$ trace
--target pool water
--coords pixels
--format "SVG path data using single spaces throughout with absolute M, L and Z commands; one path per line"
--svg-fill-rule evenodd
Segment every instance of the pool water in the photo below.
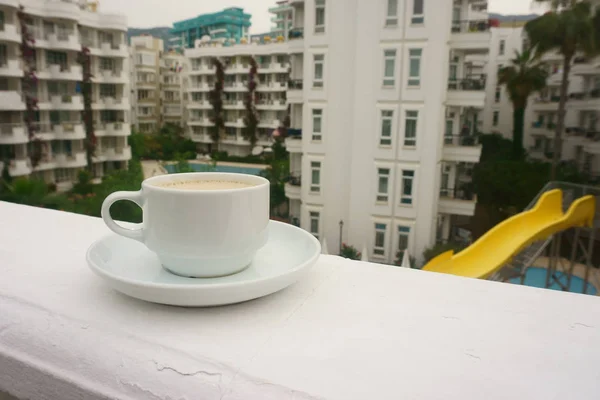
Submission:
M 196 172 L 214 172 L 235 173 L 239 173 L 253 175 L 259 175 L 263 169 L 259 168 L 245 167 L 225 165 L 217 165 L 214 167 L 211 165 L 206 164 L 190 163 L 190 167 Z M 165 169 L 170 173 L 175 173 L 175 165 L 165 165 Z
M 541 288 L 545 288 L 546 278 L 546 269 L 533 267 L 527 269 L 524 285 Z M 571 280 L 570 291 L 576 293 L 583 293 L 584 280 L 574 275 Z M 556 271 L 556 275 L 559 281 L 565 286 L 567 282 L 567 276 L 561 272 Z M 588 283 L 587 292 L 589 294 L 595 295 L 597 293 L 597 289 L 592 285 Z M 555 281 L 550 288 L 553 290 L 562 290 L 559 284 L 558 285 Z M 512 283 L 520 284 L 520 278 L 515 278 L 510 281 Z

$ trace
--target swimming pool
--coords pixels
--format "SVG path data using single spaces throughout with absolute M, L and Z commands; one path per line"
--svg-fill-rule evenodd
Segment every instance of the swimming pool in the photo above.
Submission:
M 259 175 L 264 170 L 260 168 L 246 167 L 227 165 L 216 165 L 214 168 L 212 165 L 196 163 L 189 163 L 190 167 L 196 172 L 214 172 L 235 173 L 239 173 L 253 175 Z M 165 165 L 165 169 L 170 173 L 175 173 L 175 165 Z
M 541 288 L 545 288 L 546 278 L 546 269 L 533 267 L 527 269 L 524 285 Z M 570 291 L 576 293 L 582 293 L 584 284 L 584 280 L 573 275 L 571 282 Z M 562 284 L 566 285 L 567 280 L 567 276 L 561 272 L 556 272 L 558 279 Z M 592 285 L 588 283 L 587 293 L 594 295 L 597 293 L 597 289 Z M 560 286 L 556 282 L 549 288 L 553 290 L 562 290 Z M 514 278 L 509 282 L 520 284 L 520 278 Z

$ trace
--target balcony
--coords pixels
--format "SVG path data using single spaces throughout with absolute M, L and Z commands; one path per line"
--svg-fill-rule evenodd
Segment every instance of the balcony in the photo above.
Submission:
M 591 58 L 587 59 L 584 57 L 577 57 L 574 59 L 574 63 L 571 70 L 574 75 L 582 75 L 584 76 L 589 75 L 593 76 L 600 75 L 600 58 Z
M 35 171 L 43 171 L 55 169 L 57 167 L 57 163 L 55 158 L 51 155 L 44 155 L 38 162 L 36 166 L 32 168 L 34 172 Z
M 478 163 L 480 160 L 482 148 L 477 138 L 473 136 L 453 135 L 444 135 L 443 157 L 443 161 L 461 162 Z
M 287 90 L 287 82 L 268 82 L 264 83 L 259 83 L 257 86 L 257 90 L 260 91 L 283 91 Z
M 288 83 L 287 99 L 289 103 L 303 103 L 303 79 L 292 79 Z
M 9 90 L 7 91 L 0 91 L 0 110 L 20 111 L 25 110 L 25 104 L 22 97 L 21 93 L 14 90 Z
M 288 129 L 288 136 L 285 140 L 285 145 L 288 152 L 293 153 L 302 153 L 302 129 Z
M 99 48 L 92 48 L 91 53 L 92 55 L 112 57 L 117 57 L 122 58 L 129 57 L 129 52 L 127 44 L 105 42 L 101 42 Z
M 281 124 L 279 120 L 260 120 L 258 126 L 258 127 L 263 128 L 269 128 L 276 129 L 281 126 Z
M 40 102 L 40 109 L 44 109 L 49 106 L 51 109 L 58 110 L 70 110 L 81 111 L 84 107 L 83 102 L 83 98 L 81 95 L 59 94 L 50 94 L 49 102 L 44 102 L 47 103 L 42 106 Z
M 283 110 L 287 109 L 287 107 L 286 100 L 282 99 L 267 99 L 263 100 L 259 100 L 256 104 L 256 108 L 260 110 Z
M 128 146 L 125 147 L 109 148 L 100 149 L 102 150 L 97 153 L 100 155 L 107 161 L 127 161 L 131 159 L 131 148 Z
M 64 122 L 57 124 L 53 124 L 52 127 L 53 135 L 56 140 L 71 140 L 86 139 L 86 133 L 82 121 L 74 121 L 72 122 Z
M 99 83 L 106 83 L 123 84 L 128 83 L 129 79 L 126 73 L 119 69 L 100 69 L 95 73 L 93 80 Z
M 531 131 L 530 131 L 532 135 L 545 136 L 553 137 L 555 132 L 556 125 L 553 123 L 547 123 L 533 122 L 531 127 Z
M 20 60 L 16 59 L 0 58 L 0 76 L 7 77 L 23 77 L 23 71 L 21 68 L 21 64 Z
M 474 216 L 476 204 L 477 202 L 476 195 L 470 191 L 464 189 L 442 188 L 440 191 L 439 206 L 438 213 L 468 216 Z
M 245 82 L 234 82 L 228 81 L 230 82 L 225 81 L 227 82 L 224 82 L 224 89 L 222 89 L 226 92 L 247 91 L 248 89 Z
M 447 105 L 452 106 L 483 108 L 485 104 L 485 97 L 486 75 L 474 75 L 464 79 L 450 79 L 448 83 L 447 101 Z
M 64 153 L 59 153 L 55 154 L 56 163 L 58 168 L 76 168 L 85 167 L 87 164 L 86 154 L 85 151 L 75 151 L 70 154 Z
M 79 37 L 75 33 L 74 31 L 64 30 L 60 30 L 55 33 L 48 33 L 46 36 L 47 40 L 47 44 L 50 48 L 62 50 L 81 51 L 81 45 L 79 41 Z M 39 46 L 43 47 L 43 41 Z
M 124 97 L 103 96 L 95 99 L 93 104 L 91 105 L 94 110 L 106 109 L 115 110 L 129 110 L 130 108 L 129 99 Z
M 238 118 L 234 119 L 230 119 L 225 121 L 225 126 L 230 127 L 236 127 L 241 128 L 245 126 L 243 119 L 244 118 Z
M 595 111 L 600 109 L 600 88 L 586 92 L 580 93 L 572 93 L 569 95 L 568 106 L 573 109 L 580 110 L 588 110 Z
M 242 100 L 224 100 L 223 103 L 223 108 L 226 109 L 240 110 L 245 108 L 244 103 Z M 208 103 L 208 107 L 212 108 L 212 105 L 207 101 L 204 103 Z
M 0 41 L 4 41 L 20 43 L 21 41 L 21 35 L 18 30 L 16 25 L 10 24 L 5 22 L 0 25 Z
M 450 47 L 453 49 L 457 49 L 482 51 L 489 51 L 489 44 L 491 39 L 490 26 L 489 20 L 461 20 L 459 21 L 453 21 L 452 24 L 450 40 Z
M 535 98 L 532 105 L 532 109 L 536 111 L 557 111 L 560 98 L 559 96 L 543 96 L 545 97 Z
M 215 74 L 215 68 L 213 65 L 207 66 L 209 65 L 192 65 L 190 72 L 190 76 L 191 75 Z
M 190 135 L 191 140 L 198 143 L 211 143 L 213 142 L 211 138 L 208 134 L 194 133 L 192 132 Z
M 27 143 L 29 141 L 27 132 L 24 123 L 4 123 L 0 125 L 0 144 L 4 145 L 19 144 Z
M 29 158 L 23 158 L 21 159 L 16 159 L 10 160 L 9 167 L 9 173 L 11 177 L 15 177 L 29 175 L 32 171 L 32 167 Z
M 295 200 L 301 200 L 301 176 L 290 176 L 288 182 L 284 185 L 285 194 L 288 199 Z
M 83 77 L 82 74 L 82 70 L 81 66 L 73 64 L 74 65 L 68 66 L 65 64 L 50 64 L 44 69 L 39 71 L 37 75 L 39 79 L 52 80 L 61 80 L 82 81 Z
M 187 91 L 192 92 L 207 92 L 212 89 L 212 85 L 208 86 L 210 85 L 207 83 L 192 83 L 187 87 Z
M 192 100 L 192 102 L 187 104 L 186 107 L 188 109 L 210 109 L 213 107 L 212 106 L 208 100 L 197 100 L 199 101 Z M 224 104 L 224 108 L 229 108 L 225 106 Z M 243 104 L 242 107 L 243 109 Z
M 205 126 L 207 127 L 214 126 L 214 122 L 212 122 L 209 118 L 205 117 L 199 117 L 191 116 L 189 120 L 188 119 L 188 124 L 191 126 Z

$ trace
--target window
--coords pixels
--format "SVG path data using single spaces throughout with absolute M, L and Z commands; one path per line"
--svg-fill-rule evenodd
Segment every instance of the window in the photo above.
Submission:
M 390 172 L 390 168 L 378 168 L 378 186 L 376 200 L 378 202 L 387 203 L 388 201 L 389 182 Z
M 408 170 L 404 170 L 402 173 L 402 179 L 401 200 L 401 204 L 406 205 L 412 205 L 413 201 L 413 189 L 414 171 Z
M 324 59 L 324 54 L 316 54 L 313 56 L 314 62 L 314 67 L 313 88 L 322 88 L 323 86 Z
M 499 55 L 504 55 L 505 51 L 506 40 L 502 39 L 499 43 Z
M 99 59 L 100 69 L 103 70 L 113 70 L 115 65 L 115 60 L 111 58 L 101 58 Z
M 421 61 L 422 49 L 409 49 L 409 73 L 408 86 L 412 86 L 414 87 L 420 85 L 420 69 Z
M 311 211 L 310 213 L 309 211 L 310 223 L 310 233 L 318 239 L 319 237 L 319 226 L 320 214 L 319 212 Z
M 493 114 L 493 118 L 492 125 L 494 126 L 498 126 L 499 120 L 499 111 L 494 111 Z
M 313 109 L 312 111 L 313 125 L 313 129 L 312 140 L 315 141 L 321 141 L 322 139 L 322 118 L 323 110 L 321 109 Z
M 138 90 L 138 100 L 152 99 L 153 97 L 154 92 L 149 90 Z
M 497 86 L 495 92 L 495 102 L 498 103 L 500 102 L 501 96 L 501 87 L 499 86 Z
M 70 171 L 69 169 L 64 168 L 60 168 L 55 170 L 55 182 L 58 183 L 67 182 L 71 180 Z
M 314 162 L 311 162 L 311 179 L 310 192 L 313 193 L 320 193 L 321 169 L 321 162 L 316 161 L 312 161 Z
M 142 116 L 149 116 L 153 114 L 153 107 L 139 107 L 139 115 Z
M 65 52 L 51 51 L 47 51 L 46 54 L 46 58 L 47 64 L 48 66 L 53 65 L 59 65 L 61 70 L 62 71 L 66 70 L 68 65 L 67 60 L 67 55 Z
M 385 256 L 385 244 L 386 224 L 376 223 L 375 226 L 375 237 L 373 249 L 373 254 L 377 256 Z
M 112 84 L 100 84 L 100 97 L 105 98 L 103 97 L 107 97 L 116 98 L 116 85 Z
M 387 27 L 393 27 L 397 26 L 398 20 L 398 0 L 388 0 L 387 7 L 387 11 L 385 25 Z
M 410 227 L 404 226 L 398 226 L 398 253 L 399 259 L 402 259 L 404 253 L 408 248 L 410 231 Z
M 0 44 L 0 65 L 1 67 L 5 67 L 7 65 L 8 57 L 7 45 L 5 44 Z
M 404 138 L 404 146 L 409 146 L 413 147 L 416 146 L 417 140 L 417 131 L 418 111 L 406 111 L 405 131 Z
M 413 0 L 413 14 L 411 19 L 411 23 L 414 24 L 423 24 L 424 22 L 424 0 Z
M 325 32 L 325 1 L 327 0 L 315 0 L 315 33 L 321 33 Z
M 395 73 L 395 66 L 396 50 L 384 50 L 384 70 L 383 87 L 392 87 L 395 85 L 395 81 L 394 77 Z
M 381 110 L 381 123 L 380 146 L 391 146 L 392 142 L 392 129 L 393 111 L 389 110 Z

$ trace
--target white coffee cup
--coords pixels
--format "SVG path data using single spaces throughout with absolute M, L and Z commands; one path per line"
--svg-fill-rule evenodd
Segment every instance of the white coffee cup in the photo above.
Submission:
M 258 249 L 266 244 L 269 219 L 269 181 L 261 177 L 243 174 L 221 173 L 185 173 L 153 177 L 143 181 L 141 190 L 137 192 L 115 192 L 105 199 L 102 206 L 102 218 L 109 228 L 117 234 L 142 242 L 158 256 L 164 268 L 178 275 L 189 277 L 212 277 L 228 275 L 241 271 L 249 265 Z M 119 225 L 111 218 L 109 210 L 111 205 L 120 200 L 130 200 L 143 209 L 143 222 L 132 228 L 126 228 Z M 178 189 L 177 184 L 198 181 L 236 182 L 252 186 L 231 189 L 213 190 L 200 190 Z

